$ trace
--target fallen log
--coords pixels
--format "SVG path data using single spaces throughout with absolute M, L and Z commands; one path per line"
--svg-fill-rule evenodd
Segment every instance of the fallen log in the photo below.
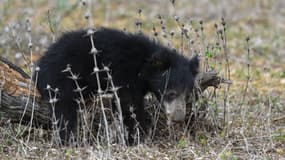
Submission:
M 0 59 L 0 117 L 8 119 L 11 123 L 30 124 L 31 121 L 35 127 L 42 126 L 40 127 L 48 128 L 51 121 L 50 104 L 42 101 L 39 94 L 31 80 L 22 70 L 10 62 L 6 60 L 4 61 Z M 210 72 L 200 73 L 196 79 L 195 92 L 198 93 L 202 92 L 209 87 L 218 87 L 222 83 L 230 83 L 230 81 L 227 81 L 220 77 L 219 77 L 217 72 L 213 71 L 208 71 Z

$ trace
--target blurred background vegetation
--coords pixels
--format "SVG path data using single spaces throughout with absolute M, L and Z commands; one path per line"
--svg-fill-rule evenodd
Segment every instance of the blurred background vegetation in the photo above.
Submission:
M 285 66 L 285 25 L 285 6 L 283 0 L 269 0 L 253 1 L 243 0 L 239 1 L 229 0 L 206 0 L 194 1 L 184 0 L 176 1 L 174 6 L 167 0 L 162 1 L 156 0 L 148 0 L 144 1 L 136 0 L 95 0 L 91 5 L 90 9 L 95 28 L 105 26 L 135 32 L 136 28 L 135 24 L 139 19 L 142 23 L 142 31 L 149 36 L 153 35 L 152 30 L 153 26 L 157 26 L 160 22 L 157 17 L 159 15 L 163 16 L 167 27 L 179 34 L 179 29 L 173 17 L 178 16 L 185 25 L 192 23 L 197 25 L 200 20 L 204 21 L 205 37 L 210 43 L 215 37 L 214 24 L 220 22 L 220 18 L 224 17 L 227 23 L 227 32 L 230 57 L 233 71 L 233 76 L 238 76 L 244 78 L 244 70 L 240 64 L 246 64 L 245 59 L 246 55 L 245 39 L 248 35 L 251 40 L 250 47 L 252 48 L 251 59 L 251 63 L 254 68 L 253 73 L 254 82 L 261 91 L 273 90 L 282 93 L 284 90 Z M 25 1 L 15 0 L 1 0 L 0 11 L 0 53 L 5 56 L 12 58 L 22 52 L 27 53 L 28 45 L 28 41 L 25 35 L 27 31 L 26 24 L 27 19 L 31 21 L 32 36 L 36 54 L 41 55 L 54 38 L 60 36 L 62 32 L 76 29 L 89 27 L 88 23 L 85 19 L 86 9 L 80 5 L 80 1 L 76 0 L 55 0 L 51 1 L 39 0 L 29 0 Z M 142 10 L 141 16 L 138 13 L 138 9 Z M 15 37 L 10 37 L 14 31 Z M 179 48 L 176 44 L 175 48 Z M 22 50 L 18 50 L 20 46 Z

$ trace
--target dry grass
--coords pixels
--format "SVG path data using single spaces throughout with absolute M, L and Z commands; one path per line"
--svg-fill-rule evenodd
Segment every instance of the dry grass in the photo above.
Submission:
M 209 89 L 204 94 L 206 102 L 197 103 L 197 106 L 206 106 L 206 115 L 200 119 L 198 118 L 186 134 L 176 130 L 162 131 L 162 135 L 156 135 L 154 140 L 134 147 L 126 147 L 119 144 L 109 144 L 110 154 L 106 151 L 107 145 L 85 145 L 81 147 L 58 147 L 51 142 L 51 133 L 41 129 L 36 129 L 22 132 L 24 128 L 11 123 L 6 119 L 0 118 L 0 159 L 7 159 L 145 159 L 281 159 L 285 158 L 285 69 L 285 36 L 285 4 L 282 0 L 242 1 L 227 0 L 213 1 L 206 0 L 194 1 L 183 0 L 177 1 L 174 5 L 167 1 L 162 2 L 154 0 L 140 1 L 120 1 L 100 0 L 94 1 L 91 8 L 76 4 L 77 0 L 67 1 L 63 0 L 55 1 L 36 1 L 30 0 L 25 2 L 14 0 L 2 0 L 0 4 L 0 53 L 22 67 L 28 72 L 30 61 L 38 58 L 49 44 L 63 31 L 92 26 L 107 26 L 134 32 L 141 30 L 148 35 L 161 40 L 165 44 L 177 49 L 187 56 L 197 53 L 201 55 L 203 62 L 203 70 L 215 69 L 225 78 L 234 82 L 229 86 L 224 84 L 217 89 Z M 188 29 L 189 38 L 180 32 Z M 221 17 L 225 18 L 225 25 L 222 24 Z M 85 20 L 86 15 L 90 16 L 89 20 Z

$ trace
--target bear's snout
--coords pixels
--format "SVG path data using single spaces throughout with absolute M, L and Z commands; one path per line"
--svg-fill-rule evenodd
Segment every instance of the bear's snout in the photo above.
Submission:
M 170 102 L 164 102 L 164 105 L 166 113 L 167 118 L 170 123 L 173 122 L 181 122 L 185 120 L 186 112 L 186 104 L 185 100 L 184 95 L 182 95 L 178 97 L 177 98 Z
M 179 109 L 175 111 L 172 117 L 172 121 L 175 122 L 183 122 L 185 120 L 185 116 L 186 114 L 183 110 Z

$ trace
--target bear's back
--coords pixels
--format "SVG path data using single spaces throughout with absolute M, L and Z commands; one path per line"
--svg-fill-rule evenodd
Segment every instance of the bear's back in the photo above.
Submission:
M 58 87 L 60 90 L 68 82 L 72 85 L 73 81 L 67 80 L 71 73 L 64 73 L 62 72 L 67 66 L 69 64 L 73 73 L 78 74 L 80 78 L 81 85 L 91 85 L 90 80 L 95 85 L 96 80 L 94 75 L 91 75 L 95 66 L 94 65 L 94 60 L 93 56 L 90 52 L 92 47 L 90 36 L 87 35 L 87 30 L 78 30 L 65 33 L 53 44 L 48 49 L 45 54 L 38 63 L 40 70 L 38 74 L 38 87 L 40 92 L 47 95 L 46 90 L 42 90 L 49 84 L 54 88 Z M 93 37 L 95 48 L 99 51 L 96 57 L 100 69 L 102 69 L 104 65 L 110 67 L 114 79 L 118 85 L 125 85 L 123 83 L 130 83 L 130 81 L 134 82 L 138 80 L 138 75 L 145 62 L 154 52 L 162 47 L 141 34 L 132 34 L 117 30 L 102 28 L 94 33 Z

